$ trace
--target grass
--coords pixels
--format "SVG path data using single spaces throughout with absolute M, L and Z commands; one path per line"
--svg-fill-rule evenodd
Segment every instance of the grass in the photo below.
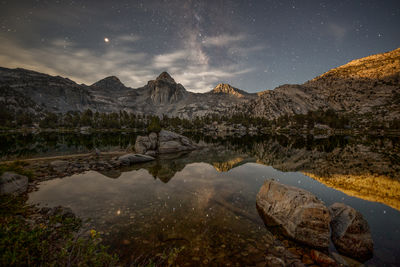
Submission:
M 28 177 L 29 181 L 32 181 L 34 177 L 34 173 L 30 170 L 28 170 L 24 168 L 27 164 L 26 162 L 20 161 L 14 161 L 14 162 L 7 164 L 1 164 L 0 167 L 0 176 L 5 172 L 14 172 Z
M 54 210 L 40 210 L 36 207 L 32 206 L 26 204 L 27 194 L 18 196 L 12 195 L 6 195 L 0 196 L 0 266 L 114 266 L 118 265 L 118 256 L 107 253 L 108 248 L 100 244 L 101 239 L 99 234 L 94 230 L 92 230 L 90 236 L 85 236 L 81 231 L 82 221 L 71 213 L 65 212 L 61 209 Z M 0 165 L 0 175 L 8 170 L 28 177 L 31 182 L 35 178 L 31 171 L 24 169 L 26 163 L 18 161 L 10 164 L 6 164 Z
M 38 216 L 38 211 L 35 207 L 26 205 L 25 200 L 26 197 L 16 196 L 2 196 L 0 199 L 0 266 L 25 266 L 29 265 L 38 266 L 113 266 L 117 265 L 118 259 L 115 255 L 111 255 L 107 252 L 107 248 L 100 244 L 100 235 L 93 229 L 89 238 L 78 233 L 81 226 L 81 220 L 70 214 L 57 213 Z M 34 213 L 35 219 L 31 218 Z

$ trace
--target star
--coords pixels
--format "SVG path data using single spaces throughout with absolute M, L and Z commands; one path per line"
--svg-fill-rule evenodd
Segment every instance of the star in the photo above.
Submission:
M 105 43 L 108 43 L 110 41 L 109 38 L 105 37 L 104 40 Z

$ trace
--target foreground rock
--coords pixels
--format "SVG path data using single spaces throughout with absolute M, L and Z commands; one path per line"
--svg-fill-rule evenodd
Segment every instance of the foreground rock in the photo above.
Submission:
M 21 175 L 11 172 L 4 172 L 0 177 L 0 195 L 10 194 L 14 194 L 14 193 L 18 194 L 26 192 L 26 191 L 28 187 L 28 178 L 25 176 Z
M 373 251 L 373 242 L 370 230 L 367 221 L 363 218 L 362 214 L 351 207 L 341 203 L 336 203 L 328 207 L 332 217 L 331 225 L 332 233 L 332 240 L 339 252 L 345 255 L 364 261 L 372 257 Z
M 172 132 L 164 130 L 161 130 L 158 134 L 154 133 L 150 133 L 149 136 L 141 136 L 137 137 L 135 144 L 135 150 L 137 153 L 149 155 L 153 156 L 157 154 L 173 153 L 185 151 L 190 151 L 195 149 L 198 147 L 193 141 L 186 137 L 182 135 Z
M 131 165 L 137 163 L 141 163 L 150 161 L 154 160 L 154 158 L 148 155 L 136 154 L 127 154 L 122 156 L 121 155 L 118 159 L 118 162 L 122 165 L 127 165 L 125 166 Z
M 309 192 L 295 187 L 284 185 L 272 180 L 267 180 L 261 188 L 257 196 L 257 208 L 264 222 L 268 226 L 280 226 L 284 234 L 296 240 L 311 246 L 319 248 L 328 248 L 330 237 L 329 222 L 330 224 L 330 215 L 328 210 L 324 204 L 315 196 Z
M 69 162 L 64 160 L 55 160 L 50 163 L 50 167 L 55 171 L 60 173 L 64 172 L 68 169 L 69 165 Z

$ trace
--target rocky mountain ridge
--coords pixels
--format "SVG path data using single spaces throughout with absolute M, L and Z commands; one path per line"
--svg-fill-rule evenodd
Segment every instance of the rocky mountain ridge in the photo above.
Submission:
M 0 68 L 0 103 L 18 110 L 18 102 L 14 101 L 11 106 L 9 99 L 12 91 L 5 88 L 10 88 L 25 99 L 24 103 L 33 102 L 36 106 L 29 109 L 38 112 L 42 111 L 65 112 L 72 110 L 82 111 L 88 109 L 104 112 L 117 112 L 121 110 L 142 114 L 146 114 L 175 116 L 183 118 L 203 117 L 210 114 L 229 115 L 238 112 L 251 116 L 263 117 L 269 119 L 276 119 L 283 115 L 304 114 L 310 111 L 320 109 L 330 109 L 347 114 L 359 114 L 371 120 L 388 121 L 400 118 L 400 48 L 389 52 L 351 61 L 347 64 L 331 70 L 301 85 L 283 85 L 272 90 L 268 90 L 255 94 L 249 93 L 226 84 L 219 84 L 212 90 L 206 93 L 194 93 L 186 90 L 183 85 L 178 83 L 166 72 L 161 73 L 156 79 L 150 81 L 142 87 L 135 89 L 125 86 L 115 75 L 105 78 L 89 86 L 75 83 L 69 79 L 58 76 L 52 76 L 28 70 Z

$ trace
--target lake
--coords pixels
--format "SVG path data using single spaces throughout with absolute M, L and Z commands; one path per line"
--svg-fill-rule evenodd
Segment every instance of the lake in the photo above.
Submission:
M 255 202 L 257 194 L 265 179 L 274 179 L 282 183 L 306 189 L 322 199 L 328 206 L 336 202 L 343 202 L 361 212 L 369 224 L 374 242 L 374 255 L 366 265 L 395 266 L 400 263 L 400 142 L 399 137 L 347 136 L 264 136 L 220 137 L 215 138 L 191 135 L 194 140 L 210 144 L 206 148 L 186 154 L 162 156 L 155 161 L 109 172 L 102 173 L 91 171 L 63 178 L 41 182 L 37 191 L 30 193 L 29 202 L 46 206 L 69 206 L 78 216 L 90 220 L 85 224 L 86 229 L 95 229 L 100 232 L 104 243 L 110 246 L 111 250 L 118 253 L 125 263 L 142 263 L 166 257 L 181 265 L 254 265 L 261 261 L 268 246 L 287 243 L 275 230 L 265 227 L 257 212 Z M 136 134 L 104 134 L 84 135 L 73 133 L 53 134 L 27 135 L 22 138 L 19 134 L 7 135 L 7 148 L 2 151 L 2 158 L 22 157 L 23 158 L 88 152 L 95 147 L 105 150 L 115 150 L 124 149 L 135 142 Z M 302 247 L 295 244 L 289 240 L 289 247 Z

